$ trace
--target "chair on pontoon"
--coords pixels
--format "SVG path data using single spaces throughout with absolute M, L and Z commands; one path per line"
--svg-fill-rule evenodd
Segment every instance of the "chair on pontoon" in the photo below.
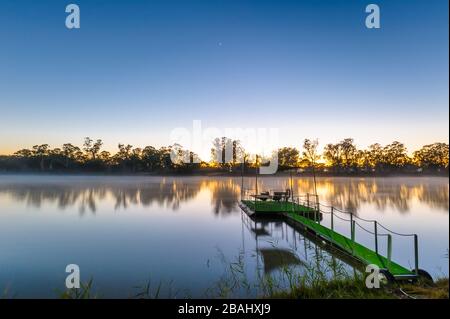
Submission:
M 271 198 L 270 194 L 267 190 L 267 192 L 261 192 L 259 196 L 258 197 L 260 200 L 265 201 L 266 201 L 266 200 Z
M 275 201 L 282 201 L 280 200 L 288 201 L 288 200 L 290 196 L 290 189 L 286 189 L 286 191 L 284 192 L 274 192 L 274 194 L 272 198 Z
M 282 200 L 284 192 L 278 192 L 276 191 L 272 194 L 274 194 L 272 197 L 272 198 L 274 201 L 278 201 Z

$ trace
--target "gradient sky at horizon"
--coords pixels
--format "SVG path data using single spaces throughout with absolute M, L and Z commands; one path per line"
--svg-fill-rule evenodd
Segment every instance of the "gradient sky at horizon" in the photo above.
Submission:
M 85 136 L 103 139 L 105 148 L 114 152 L 118 143 L 129 143 L 137 147 L 168 145 L 170 132 L 177 127 L 192 128 L 192 120 L 201 120 L 203 127 L 280 128 L 280 145 L 300 147 L 304 138 L 317 138 L 323 144 L 353 137 L 360 148 L 376 142 L 383 144 L 396 140 L 404 142 L 410 151 L 433 142 L 449 142 L 448 0 L 412 1 L 393 0 L 389 1 L 278 1 L 260 0 L 220 1 L 216 0 L 112 1 L 44 1 L 2 0 L 0 4 L 0 154 L 9 154 L 19 149 L 45 143 L 57 148 L 66 142 L 81 145 Z M 381 30 L 365 29 L 365 5 L 376 2 L 381 8 Z M 65 5 L 77 3 L 81 10 L 81 30 L 68 30 L 65 26 Z

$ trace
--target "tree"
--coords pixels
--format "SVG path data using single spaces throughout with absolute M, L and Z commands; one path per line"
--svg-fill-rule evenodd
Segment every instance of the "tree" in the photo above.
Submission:
M 347 138 L 340 142 L 341 153 L 342 157 L 342 162 L 343 166 L 347 169 L 349 169 L 356 166 L 357 162 L 357 158 L 356 157 L 357 153 L 357 149 L 352 138 Z
M 118 146 L 119 151 L 114 155 L 114 159 L 117 164 L 124 169 L 125 169 L 130 166 L 131 158 L 131 151 L 133 147 L 132 145 L 128 144 L 127 145 L 119 143 Z
M 357 149 L 352 138 L 347 138 L 336 144 L 327 144 L 324 148 L 323 154 L 324 158 L 328 163 L 328 165 L 333 167 L 335 171 L 340 171 L 341 167 L 348 171 L 357 168 L 360 162 L 365 160 L 361 158 L 364 154 Z
M 332 143 L 325 145 L 323 155 L 325 160 L 327 161 L 329 165 L 333 167 L 335 171 L 338 171 L 341 165 L 341 149 L 340 144 L 330 144 Z
M 367 153 L 367 160 L 369 164 L 372 168 L 379 168 L 383 166 L 384 160 L 383 147 L 378 143 L 376 143 L 369 146 L 369 149 Z
M 57 165 L 57 168 L 64 166 L 64 161 L 65 157 L 61 149 L 59 148 L 55 148 L 53 149 L 49 149 L 48 153 L 49 165 L 49 170 L 53 170 Z
M 278 156 L 279 166 L 282 168 L 294 168 L 298 167 L 299 159 L 299 152 L 296 148 L 288 147 L 283 147 L 278 150 Z
M 318 145 L 318 141 L 317 139 L 312 141 L 308 139 L 305 139 L 303 145 L 303 153 L 302 153 L 305 160 L 307 160 L 310 166 L 314 167 L 317 162 L 320 158 L 320 156 L 317 151 Z
M 370 170 L 372 167 L 370 163 L 370 159 L 369 152 L 368 150 L 357 150 L 356 159 L 357 157 L 357 167 L 360 168 L 364 169 L 366 171 L 370 171 Z
M 312 141 L 308 139 L 304 139 L 303 150 L 304 148 L 303 154 L 304 158 L 309 162 L 311 167 L 312 167 L 314 182 L 314 194 L 317 195 L 316 179 L 315 174 L 315 169 L 316 163 L 320 158 L 320 157 L 317 153 L 318 144 L 318 140 L 317 139 Z
M 31 158 L 33 156 L 33 152 L 31 150 L 27 149 L 22 149 L 14 153 L 14 157 L 15 156 L 23 158 Z
M 80 152 L 80 148 L 69 143 L 65 143 L 67 144 L 63 144 L 62 151 L 64 155 L 65 156 L 71 159 L 75 159 L 75 155 L 79 150 Z
M 174 167 L 170 156 L 172 150 L 171 149 L 172 147 L 170 146 L 168 147 L 161 147 L 158 151 L 160 155 L 160 167 L 163 169 L 168 170 Z
M 213 147 L 211 150 L 211 157 L 212 157 L 211 161 L 213 165 L 221 167 L 230 169 L 234 165 L 236 161 L 237 147 L 239 142 L 231 140 L 232 139 L 225 137 L 220 138 L 215 138 L 213 141 Z
M 86 137 L 85 140 L 83 147 L 84 151 L 90 155 L 92 160 L 96 160 L 96 156 L 100 150 L 103 143 L 101 139 L 97 139 L 95 142 L 91 139 L 88 137 Z
M 65 167 L 69 169 L 70 163 L 74 163 L 81 159 L 80 158 L 79 156 L 81 152 L 80 148 L 71 144 L 72 143 L 65 143 L 67 144 L 63 144 L 62 151 L 63 156 L 64 154 L 65 160 Z
M 435 143 L 423 146 L 420 150 L 413 152 L 413 160 L 416 165 L 421 166 L 425 168 L 448 168 L 449 162 L 449 145 L 445 143 Z
M 141 148 L 135 148 L 131 150 L 130 161 L 131 161 L 132 171 L 135 172 L 137 171 L 139 167 L 141 162 L 142 150 Z
M 172 164 L 176 167 L 182 167 L 185 161 L 189 160 L 189 154 L 184 151 L 182 146 L 180 144 L 176 143 L 171 146 L 171 156 Z
M 44 171 L 45 167 L 45 158 L 48 157 L 49 153 L 49 145 L 47 144 L 43 144 L 41 145 L 37 145 L 33 146 L 32 156 L 38 158 L 39 160 L 40 171 Z
M 109 163 L 111 159 L 111 153 L 107 151 L 103 151 L 98 155 L 98 159 L 105 163 L 105 164 L 109 164 Z
M 31 150 L 27 149 L 22 149 L 16 152 L 15 152 L 12 158 L 12 162 L 13 162 L 17 163 L 15 165 L 19 168 L 23 167 L 26 168 L 32 168 L 33 157 L 33 153 Z M 5 159 L 4 163 L 10 162 L 6 160 L 10 157 L 6 156 Z M 5 164 L 6 168 L 8 165 Z
M 142 158 L 144 165 L 148 170 L 153 171 L 159 168 L 161 168 L 161 162 L 160 153 L 152 146 L 148 146 L 143 149 L 142 154 Z
M 401 143 L 397 141 L 394 141 L 394 142 L 388 145 L 387 145 L 383 148 L 383 152 L 384 162 L 389 166 L 398 168 L 402 167 L 408 163 L 409 159 L 407 155 L 407 150 L 405 146 Z
M 22 149 L 9 156 L 1 156 L 0 170 L 19 170 L 27 169 L 44 171 L 49 170 L 71 170 L 76 168 L 90 171 L 126 169 L 134 172 L 170 170 L 185 171 L 196 167 L 205 168 L 218 166 L 230 170 L 240 167 L 239 171 L 244 171 L 245 166 L 256 167 L 267 164 L 262 156 L 249 155 L 239 141 L 223 137 L 214 139 L 212 153 L 214 159 L 210 163 L 200 162 L 198 155 L 177 144 L 157 149 L 152 146 L 147 146 L 143 149 L 134 147 L 129 144 L 119 144 L 117 152 L 113 155 L 107 151 L 101 151 L 102 142 L 99 138 L 95 142 L 88 137 L 84 141 L 82 149 L 70 143 L 63 144 L 61 148 L 57 147 L 53 149 L 47 144 L 35 145 L 30 149 Z M 413 158 L 408 157 L 406 147 L 402 143 L 395 141 L 383 147 L 378 143 L 370 145 L 366 150 L 357 149 L 352 138 L 347 138 L 336 144 L 326 144 L 322 155 L 328 167 L 333 167 L 335 171 L 361 169 L 367 172 L 373 171 L 390 172 L 399 171 L 412 164 L 420 168 L 440 170 L 445 168 L 448 173 L 449 157 L 449 143 L 435 143 L 426 145 L 413 153 Z M 278 156 L 280 168 L 307 167 L 312 168 L 314 175 L 317 170 L 323 169 L 323 165 L 318 165 L 318 160 L 322 157 L 318 153 L 318 140 L 304 139 L 302 154 L 294 147 L 281 147 L 273 153 Z M 172 162 L 171 153 L 178 154 L 178 158 Z

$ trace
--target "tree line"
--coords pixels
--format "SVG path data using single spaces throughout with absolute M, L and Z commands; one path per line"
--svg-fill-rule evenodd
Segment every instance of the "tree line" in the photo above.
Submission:
M 80 172 L 78 171 L 95 172 L 167 173 L 220 172 L 251 172 L 258 165 L 264 165 L 261 160 L 246 151 L 239 141 L 230 139 L 225 137 L 217 138 L 212 142 L 211 157 L 208 161 L 201 160 L 198 155 L 177 144 L 165 147 L 157 148 L 150 146 L 142 148 L 134 147 L 129 144 L 118 144 L 118 150 L 114 154 L 102 149 L 103 143 L 101 139 L 94 140 L 86 136 L 82 147 L 67 143 L 58 148 L 51 148 L 48 144 L 36 145 L 29 149 L 22 149 L 11 155 L 0 156 L 0 171 Z M 366 149 L 358 149 L 352 138 L 347 138 L 336 144 L 329 143 L 323 147 L 323 151 L 319 153 L 319 144 L 317 140 L 305 139 L 301 150 L 294 147 L 282 147 L 277 150 L 279 171 L 292 170 L 311 172 L 335 174 L 375 173 L 408 172 L 436 172 L 448 174 L 449 154 L 449 145 L 445 143 L 435 143 L 426 145 L 409 155 L 404 144 L 396 141 L 384 146 L 377 143 L 371 145 Z
M 372 144 L 366 149 L 358 149 L 352 138 L 347 138 L 335 144 L 330 143 L 325 145 L 321 154 L 318 153 L 318 141 L 306 139 L 303 144 L 303 152 L 301 153 L 295 148 L 284 147 L 278 150 L 280 169 L 298 168 L 312 168 L 322 172 L 330 172 L 335 174 L 364 172 L 369 173 L 414 172 L 448 172 L 449 156 L 449 145 L 445 143 L 436 143 L 425 145 L 420 149 L 415 151 L 409 157 L 407 149 L 403 143 L 396 141 L 384 146 L 378 143 Z

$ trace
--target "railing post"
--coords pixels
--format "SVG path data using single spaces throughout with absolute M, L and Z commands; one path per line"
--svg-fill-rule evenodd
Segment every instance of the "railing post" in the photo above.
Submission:
M 334 208 L 332 205 L 331 210 L 331 230 L 334 231 Z
M 309 193 L 306 194 L 307 198 L 307 206 L 309 209 Z
M 320 208 L 320 204 L 318 200 L 318 196 L 316 194 L 316 208 L 318 215 L 318 223 L 321 224 Z
M 375 242 L 375 250 L 378 255 L 378 236 L 377 225 L 377 221 L 374 221 L 374 226 Z
M 387 236 L 388 240 L 387 247 L 387 257 L 389 265 L 390 265 L 392 258 L 392 237 L 389 233 Z
M 257 210 L 257 203 L 258 187 L 258 168 L 257 163 L 258 159 L 258 155 L 256 155 L 255 165 L 256 163 L 255 172 L 255 214 Z
M 417 234 L 414 234 L 414 244 L 415 262 L 415 272 L 417 276 L 419 273 L 419 264 L 418 247 L 418 238 Z
M 354 240 L 354 228 L 353 213 L 350 213 L 350 222 L 351 238 L 353 242 Z
M 316 210 L 318 218 L 318 222 L 320 226 L 321 223 L 320 216 L 320 207 L 321 206 L 317 205 Z
M 352 229 L 351 238 L 354 243 L 355 240 L 355 227 L 356 229 L 355 225 L 355 221 L 352 221 Z

